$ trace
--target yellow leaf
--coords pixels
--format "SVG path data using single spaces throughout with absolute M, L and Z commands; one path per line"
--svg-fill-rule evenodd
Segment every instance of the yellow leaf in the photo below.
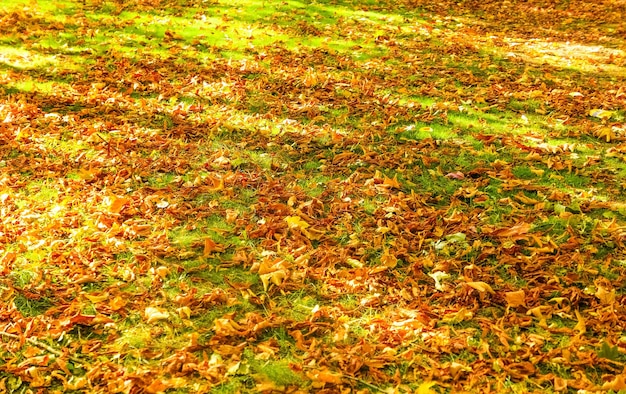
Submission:
M 600 109 L 592 109 L 588 112 L 589 116 L 594 117 L 601 119 L 608 119 L 612 117 L 613 116 L 613 112 Z
M 363 267 L 363 263 L 360 261 L 356 259 L 352 258 L 347 258 L 346 261 L 349 265 L 355 268 L 361 268 Z
M 315 382 L 335 384 L 342 384 L 342 375 L 338 374 L 325 370 L 326 371 L 322 371 L 315 373 L 307 373 L 307 375 L 311 380 Z
M 389 249 L 385 250 L 382 256 L 381 257 L 381 261 L 386 267 L 391 268 L 395 268 L 397 264 L 398 259 L 390 253 Z
M 265 291 L 267 291 L 271 282 L 279 287 L 287 277 L 287 272 L 284 270 L 279 270 L 271 273 L 263 274 L 259 275 L 261 280 Z
M 533 316 L 539 320 L 538 324 L 540 327 L 547 328 L 547 322 L 546 318 L 543 314 L 543 310 L 547 308 L 543 306 L 538 306 L 528 310 L 526 313 L 527 316 Z
M 491 294 L 495 294 L 494 290 L 492 289 L 490 285 L 486 283 L 481 281 L 476 281 L 478 282 L 466 282 L 467 285 L 477 290 L 482 293 L 487 292 Z
M 533 167 L 530 167 L 530 171 L 534 174 L 540 177 L 543 176 L 543 175 L 545 171 L 541 169 L 537 169 Z
M 557 391 L 563 391 L 567 390 L 568 384 L 568 383 L 567 379 L 565 379 L 558 377 L 555 376 L 554 381 L 554 389 Z
M 437 384 L 434 382 L 424 382 L 419 385 L 416 394 L 435 394 L 435 390 L 434 392 L 431 388 Z
M 621 390 L 625 390 L 626 388 L 626 374 L 622 372 L 622 374 L 616 376 L 613 380 L 609 382 L 605 382 L 602 386 L 603 391 L 604 390 L 610 390 L 622 392 Z
M 450 277 L 450 275 L 443 271 L 438 271 L 433 273 L 429 273 L 428 275 L 434 279 L 435 283 L 435 288 L 440 291 L 442 291 L 446 288 L 441 284 L 441 280 L 445 279 Z
M 184 306 L 176 309 L 177 312 L 182 319 L 190 319 L 191 315 L 191 310 L 188 306 Z
M 223 190 L 224 188 L 224 179 L 220 177 L 216 177 L 211 175 L 206 178 L 206 180 L 209 185 L 209 189 L 213 191 Z
M 515 199 L 516 199 L 522 203 L 530 205 L 534 205 L 540 203 L 540 201 L 538 200 L 533 199 L 526 196 L 522 193 L 517 193 L 519 194 L 515 195 Z
M 290 229 L 294 229 L 297 228 L 302 230 L 308 228 L 309 224 L 307 223 L 298 216 L 289 216 L 284 219 L 287 223 Z
M 216 334 L 216 335 L 225 336 L 239 335 L 242 329 L 240 325 L 231 319 L 229 318 L 218 318 L 220 319 L 215 319 L 213 328 Z
M 607 305 L 613 304 L 615 301 L 616 296 L 615 289 L 613 289 L 609 291 L 600 285 L 595 293 L 595 296 L 599 299 L 602 304 Z
M 85 294 L 85 297 L 95 304 L 95 303 L 99 303 L 104 301 L 108 299 L 109 298 L 109 294 L 107 293 L 106 293 L 99 295 L 95 295 Z
M 460 323 L 460 322 L 472 319 L 474 317 L 474 313 L 466 308 L 464 307 L 459 310 L 455 312 L 447 313 L 442 317 L 441 321 L 447 323 Z
M 160 266 L 155 269 L 155 273 L 162 279 L 165 279 L 170 272 L 169 268 L 168 268 L 164 266 Z

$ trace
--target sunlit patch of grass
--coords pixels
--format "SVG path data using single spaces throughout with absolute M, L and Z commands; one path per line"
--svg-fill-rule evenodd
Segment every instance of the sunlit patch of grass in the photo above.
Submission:
M 311 317 L 312 310 L 315 306 L 320 304 L 320 301 L 313 295 L 308 293 L 307 291 L 302 290 L 288 294 L 286 298 L 278 301 L 278 306 L 285 309 L 286 316 L 296 321 L 303 321 Z
M 19 81 L 17 81 L 3 88 L 10 89 L 9 93 L 32 92 L 39 92 L 48 94 L 54 91 L 58 83 L 55 81 L 50 81 L 42 82 L 32 79 L 26 79 Z
M 16 205 L 21 209 L 26 208 L 33 202 L 50 204 L 50 202 L 58 200 L 59 190 L 55 188 L 46 181 L 33 181 L 25 187 L 29 195 L 23 197 L 16 201 Z
M 259 374 L 276 385 L 279 386 L 303 386 L 307 384 L 308 380 L 302 375 L 297 373 L 289 367 L 289 360 L 276 360 L 278 361 L 270 360 L 265 361 L 252 358 L 248 361 L 252 371 Z
M 522 165 L 520 166 L 516 166 L 512 168 L 512 172 L 517 178 L 524 179 L 533 179 L 537 177 L 537 176 L 532 170 L 530 166 L 526 165 Z
M 121 332 L 122 334 L 113 344 L 114 347 L 118 347 L 120 350 L 125 349 L 142 349 L 148 346 L 152 347 L 153 343 L 154 327 L 144 324 L 140 322 L 141 317 L 137 315 L 124 322 L 124 328 Z
M 557 235 L 562 235 L 566 231 L 568 224 L 568 220 L 555 215 L 542 218 L 538 221 L 533 222 L 533 230 L 537 231 L 542 233 L 547 232 Z
M 315 175 L 309 178 L 299 180 L 298 183 L 307 193 L 310 197 L 319 197 L 326 189 L 324 185 L 332 178 L 324 175 Z
M 0 45 L 0 65 L 4 66 L 5 65 L 12 68 L 20 70 L 24 70 L 42 68 L 58 63 L 58 60 L 53 56 L 46 56 L 39 53 L 20 48 L 3 46 Z

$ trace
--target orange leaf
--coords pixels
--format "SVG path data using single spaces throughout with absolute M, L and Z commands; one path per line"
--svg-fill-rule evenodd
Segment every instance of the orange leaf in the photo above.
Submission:
M 501 237 L 505 237 L 518 238 L 523 235 L 529 232 L 531 225 L 530 223 L 522 222 L 506 229 L 495 230 L 494 235 Z
M 169 385 L 164 381 L 160 379 L 155 379 L 150 385 L 145 388 L 146 393 L 157 394 L 164 393 L 169 387 Z
M 494 290 L 492 289 L 490 285 L 484 282 L 478 281 L 476 282 L 466 282 L 467 285 L 477 290 L 482 293 L 487 292 L 491 294 L 495 294 Z
M 381 261 L 386 267 L 391 268 L 395 268 L 397 264 L 398 259 L 390 253 L 389 249 L 385 250 L 382 256 L 381 257 Z
M 327 370 L 323 370 L 325 371 L 320 371 L 316 373 L 307 373 L 307 375 L 312 381 L 321 383 L 340 384 L 342 383 L 342 376 L 339 374 L 333 373 Z
M 619 391 L 626 389 L 626 374 L 622 372 L 622 374 L 616 376 L 613 380 L 609 382 L 605 382 L 602 386 L 603 391 L 604 390 L 608 390 Z
M 113 197 L 109 197 L 104 201 L 108 203 L 108 208 L 111 213 L 118 214 L 129 201 L 127 198 L 122 197 L 112 196 Z
M 207 237 L 204 241 L 204 248 L 203 255 L 204 257 L 208 257 L 214 252 L 221 252 L 224 250 L 224 246 L 215 242 L 211 239 Z
M 120 296 L 115 297 L 109 301 L 109 306 L 113 311 L 117 311 L 124 307 L 127 303 L 127 302 L 124 298 Z
M 580 334 L 582 334 L 586 332 L 586 323 L 584 318 L 577 309 L 576 311 L 575 309 L 575 313 L 578 321 L 573 330 L 577 330 Z
M 518 291 L 511 292 L 507 292 L 505 293 L 505 297 L 507 304 L 511 307 L 516 307 L 525 305 L 525 294 L 524 290 L 520 290 Z
M 397 174 L 393 179 L 386 177 L 385 177 L 383 181 L 383 185 L 394 188 L 399 189 L 401 188 L 401 186 L 398 181 L 397 178 Z

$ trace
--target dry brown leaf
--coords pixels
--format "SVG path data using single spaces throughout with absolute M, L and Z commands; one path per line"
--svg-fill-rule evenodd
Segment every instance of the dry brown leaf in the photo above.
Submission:
M 215 252 L 223 252 L 225 249 L 224 245 L 219 244 L 214 241 L 210 238 L 205 238 L 204 243 L 203 257 L 208 257 Z
M 497 230 L 493 234 L 500 237 L 513 238 L 519 238 L 529 232 L 531 227 L 531 223 L 521 222 L 511 227 L 503 229 Z

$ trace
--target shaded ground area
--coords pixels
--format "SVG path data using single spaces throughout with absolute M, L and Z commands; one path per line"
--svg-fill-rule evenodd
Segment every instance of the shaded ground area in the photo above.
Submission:
M 135 2 L 14 1 L 0 6 L 0 294 L 2 301 L 0 390 L 10 392 L 196 393 L 215 392 L 396 392 L 401 393 L 618 391 L 626 388 L 625 284 L 626 67 L 623 1 L 564 2 L 290 1 L 143 1 Z

